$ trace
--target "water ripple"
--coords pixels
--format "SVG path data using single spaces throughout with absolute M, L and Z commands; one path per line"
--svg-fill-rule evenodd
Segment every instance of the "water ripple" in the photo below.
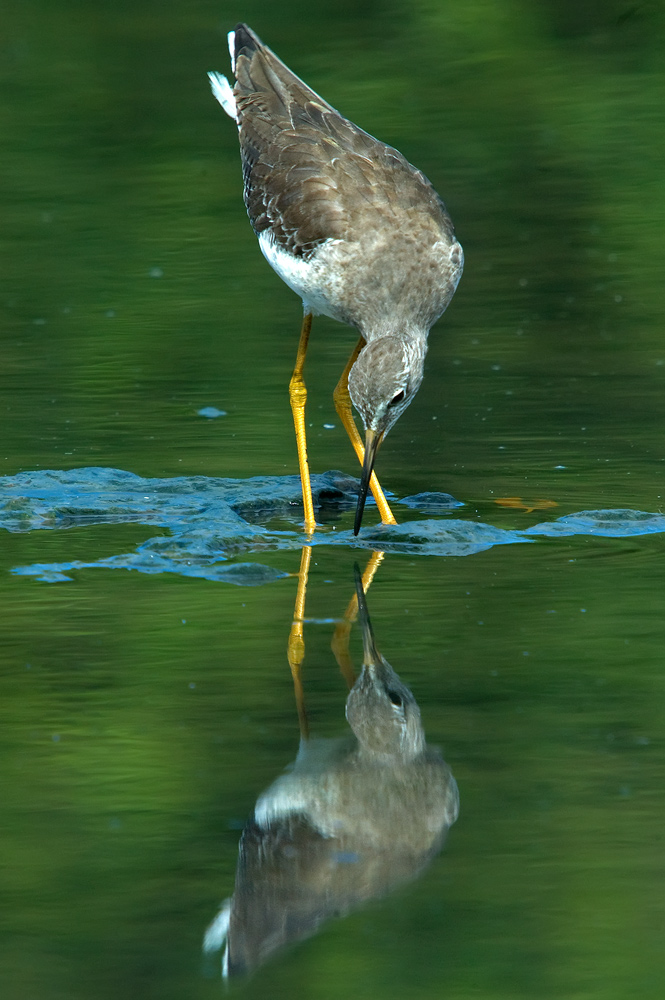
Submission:
M 12 572 L 50 582 L 67 581 L 70 571 L 91 568 L 127 569 L 145 573 L 172 573 L 247 586 L 261 585 L 289 574 L 243 557 L 249 554 L 299 549 L 307 540 L 297 522 L 302 515 L 299 476 L 257 477 L 245 480 L 207 478 L 202 476 L 147 479 L 122 470 L 87 468 L 68 471 L 34 471 L 0 478 L 0 526 L 11 532 L 66 529 L 84 525 L 133 522 L 167 528 L 171 535 L 148 538 L 136 550 L 93 561 L 40 563 L 14 568 Z M 517 531 L 443 516 L 460 504 L 446 494 L 426 493 L 405 499 L 404 504 L 425 514 L 427 519 L 364 528 L 357 539 L 350 530 L 321 529 L 308 542 L 314 545 L 331 545 L 416 555 L 441 556 L 467 556 L 499 545 L 532 542 L 537 538 L 582 535 L 625 537 L 665 531 L 665 515 L 626 509 L 583 511 Z M 359 482 L 337 471 L 311 477 L 316 509 L 347 510 L 355 504 Z M 294 523 L 293 530 L 273 530 L 256 521 L 278 518 Z M 437 520 L 426 515 L 442 514 Z

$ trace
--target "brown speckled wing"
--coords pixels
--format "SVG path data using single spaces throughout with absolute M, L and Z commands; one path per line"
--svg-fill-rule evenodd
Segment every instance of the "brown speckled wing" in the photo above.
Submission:
M 280 247 L 297 256 L 306 258 L 327 239 L 354 239 L 354 231 L 360 233 L 378 224 L 391 225 L 394 210 L 399 207 L 402 226 L 411 208 L 422 226 L 423 214 L 429 216 L 435 238 L 452 239 L 453 227 L 442 202 L 425 176 L 410 165 L 398 151 L 378 141 L 347 120 L 291 72 L 246 25 L 235 28 L 235 91 L 244 182 L 244 198 L 250 220 L 257 235 L 269 231 Z

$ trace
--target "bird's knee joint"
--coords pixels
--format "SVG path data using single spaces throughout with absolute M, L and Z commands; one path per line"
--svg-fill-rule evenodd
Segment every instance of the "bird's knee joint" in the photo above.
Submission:
M 294 375 L 289 384 L 289 395 L 292 406 L 300 407 L 304 407 L 307 399 L 307 390 L 303 380 Z
M 352 408 L 350 398 L 347 391 L 346 393 L 343 389 L 338 390 L 336 389 L 333 393 L 333 402 L 338 413 L 344 412 L 347 413 L 352 413 Z

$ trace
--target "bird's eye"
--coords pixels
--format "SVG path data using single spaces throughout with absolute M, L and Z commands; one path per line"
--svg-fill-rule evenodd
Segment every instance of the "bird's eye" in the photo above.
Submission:
M 392 690 L 388 690 L 387 693 L 390 700 L 395 706 L 400 707 L 404 704 L 401 697 L 397 692 Z
M 400 403 L 404 400 L 405 396 L 405 390 L 400 390 L 391 400 L 387 406 L 392 407 Z

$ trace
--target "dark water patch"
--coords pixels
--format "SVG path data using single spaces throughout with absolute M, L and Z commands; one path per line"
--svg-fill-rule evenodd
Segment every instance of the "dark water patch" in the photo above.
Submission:
M 464 506 L 464 503 L 458 500 L 450 494 L 438 492 L 423 492 L 402 499 L 397 502 L 412 509 L 415 509 L 422 513 L 437 514 L 445 513 Z

